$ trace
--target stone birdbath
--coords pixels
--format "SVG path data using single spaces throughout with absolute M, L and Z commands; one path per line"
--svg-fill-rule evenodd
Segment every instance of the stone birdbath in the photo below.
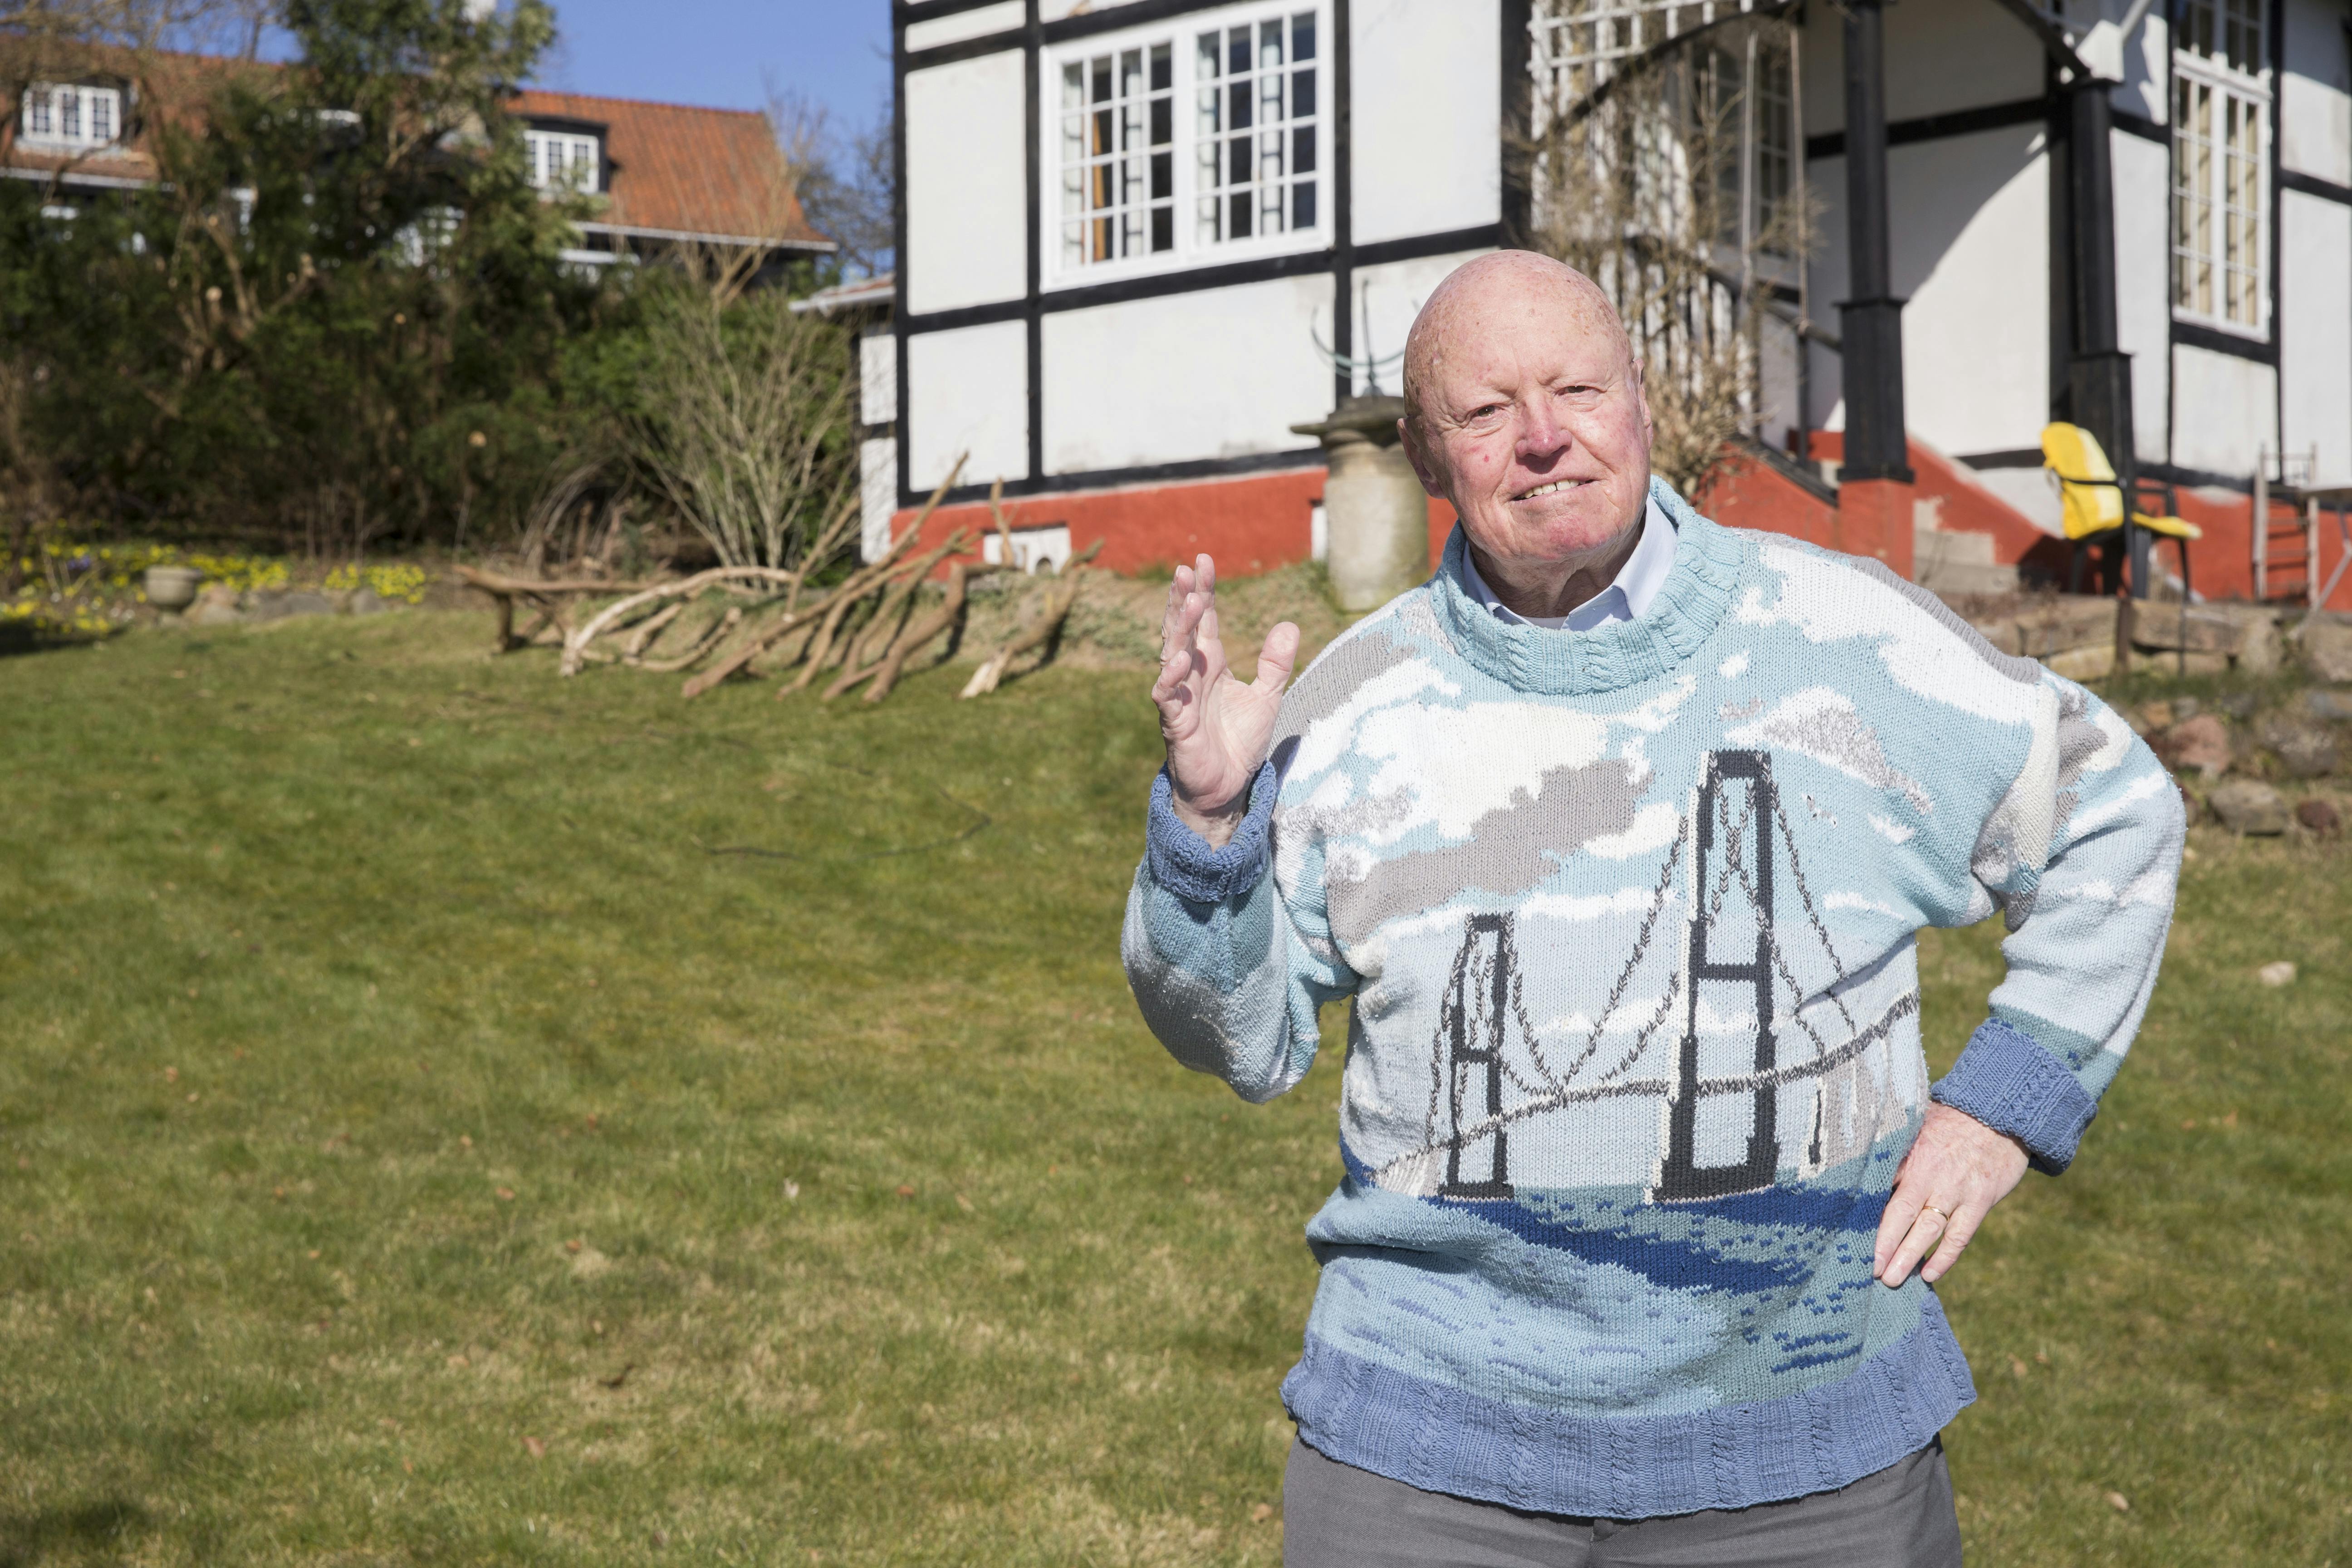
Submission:
M 1327 567 L 1334 594 L 1344 611 L 1373 610 L 1429 576 L 1429 519 L 1427 497 L 1401 445 L 1397 424 L 1405 410 L 1402 397 L 1372 394 L 1345 397 L 1326 421 L 1292 426 L 1293 432 L 1319 437 L 1329 461 L 1329 475 L 1326 485 Z
M 149 567 L 144 573 L 143 586 L 147 601 L 161 612 L 174 617 L 194 601 L 205 574 L 201 570 L 185 566 L 158 565 Z

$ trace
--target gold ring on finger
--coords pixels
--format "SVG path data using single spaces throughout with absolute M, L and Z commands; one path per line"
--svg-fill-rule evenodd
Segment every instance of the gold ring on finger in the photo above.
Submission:
M 1939 1207 L 1931 1204 L 1922 1204 L 1923 1213 L 1933 1213 L 1937 1218 L 1941 1226 L 1948 1227 L 1950 1222 L 1950 1215 Z

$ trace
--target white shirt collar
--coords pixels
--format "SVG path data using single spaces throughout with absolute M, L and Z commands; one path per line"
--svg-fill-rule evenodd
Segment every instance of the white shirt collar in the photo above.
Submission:
M 1463 557 L 1465 584 L 1470 594 L 1501 622 L 1580 632 L 1614 621 L 1638 619 L 1646 613 L 1673 568 L 1677 535 L 1674 525 L 1654 499 L 1647 503 L 1641 537 L 1633 552 L 1609 587 L 1563 617 L 1523 617 L 1502 604 L 1477 571 L 1473 552 L 1465 548 Z

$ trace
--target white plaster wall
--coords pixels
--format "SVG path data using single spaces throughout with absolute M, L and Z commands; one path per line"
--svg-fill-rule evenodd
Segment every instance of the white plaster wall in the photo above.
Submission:
M 1958 454 L 2036 447 L 2048 405 L 2048 166 L 2039 127 L 2019 126 L 1892 148 L 1888 158 L 1894 290 L 1910 301 L 1904 311 L 1906 415 L 1910 429 L 1940 449 Z M 1846 294 L 1846 218 L 1840 201 L 1826 210 L 1812 273 L 1812 299 L 1825 327 L 1839 328 L 1835 302 Z M 1813 420 L 1819 428 L 1844 426 L 1836 355 L 1814 355 Z M 1825 194 L 1843 194 L 1843 159 L 1815 161 L 1810 173 Z
M 886 331 L 866 335 L 860 339 L 860 421 L 868 426 L 888 424 L 898 417 L 898 392 L 895 335 Z
M 2225 475 L 2252 477 L 2262 447 L 2278 451 L 2275 426 L 2277 384 L 2275 370 L 2258 363 L 2186 345 L 2173 348 L 2174 378 L 2172 460 L 2179 466 Z
M 1888 120 L 1899 122 L 1973 107 L 2038 98 L 2043 93 L 2043 58 L 2039 45 L 2024 26 L 1985 0 L 1907 0 L 1885 7 L 1885 79 Z M 1810 135 L 1839 131 L 1843 125 L 1843 22 L 1833 6 L 1806 6 L 1801 43 L 1805 127 Z
M 2168 123 L 2168 87 L 2170 39 L 2163 6 L 2151 5 L 2138 28 L 2122 46 L 2123 85 L 2110 96 L 2115 110 L 2135 114 L 2161 125 Z
M 2352 207 L 2292 191 L 2281 193 L 2281 309 L 2282 445 L 2290 454 L 2318 447 L 2315 476 L 2323 482 L 2352 483 Z
M 1353 118 L 1353 239 L 1360 244 L 1491 224 L 1500 216 L 1500 24 L 1497 0 L 1356 0 L 1350 12 Z
M 2279 84 L 2280 161 L 2284 168 L 2341 184 L 2352 184 L 2352 62 L 2347 62 L 2344 5 L 2325 0 L 2284 0 L 2281 58 L 2285 65 Z
M 1015 479 L 1027 477 L 1027 404 L 1025 326 L 1013 321 L 914 335 L 908 342 L 908 384 L 904 390 L 906 418 L 901 434 L 908 443 L 911 489 L 926 493 L 945 478 L 959 451 L 971 453 L 959 483 L 985 484 L 998 478 Z
M 1026 289 L 1024 66 L 1022 52 L 1012 50 L 909 73 L 905 85 L 907 240 L 903 284 L 909 310 L 921 313 L 1020 298 Z
M 2118 345 L 2132 356 L 2136 450 L 2144 461 L 2163 461 L 2167 455 L 2167 408 L 2171 315 L 2169 262 L 2169 151 L 2165 145 L 2119 132 L 2111 140 L 2117 277 Z
M 878 558 L 889 542 L 891 520 L 897 504 L 897 442 L 886 437 L 861 442 L 861 559 L 869 562 Z
M 1059 474 L 1298 449 L 1315 444 L 1287 428 L 1328 415 L 1331 402 L 1331 372 L 1311 345 L 1310 329 L 1328 333 L 1332 298 L 1328 277 L 1288 279 L 1049 314 L 1043 322 L 1044 446 L 1046 472 Z
M 1768 314 L 1759 330 L 1759 438 L 1783 451 L 1788 450 L 1788 437 L 1798 418 L 1798 370 L 1801 346 L 1794 328 Z
M 1423 304 L 1444 279 L 1461 265 L 1486 251 L 1473 250 L 1440 257 L 1355 268 L 1356 300 L 1349 312 L 1355 357 L 1366 354 L 1366 317 L 1369 312 L 1370 354 L 1392 362 L 1378 369 L 1381 390 L 1394 395 L 1402 390 L 1402 361 L 1391 359 L 1403 349 L 1410 329 Z M 1332 342 L 1328 298 L 1316 316 L 1317 335 L 1326 343 Z M 1358 376 L 1357 391 L 1366 390 L 1364 377 Z
M 1019 28 L 1026 23 L 1024 0 L 1002 0 L 998 3 L 973 10 L 910 23 L 907 28 L 906 46 L 909 53 Z

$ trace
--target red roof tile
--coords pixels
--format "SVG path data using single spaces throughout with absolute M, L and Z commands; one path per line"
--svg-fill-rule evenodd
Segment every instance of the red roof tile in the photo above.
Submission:
M 753 239 L 803 246 L 830 244 L 809 225 L 791 187 L 790 174 L 766 117 L 758 113 L 530 89 L 512 100 L 509 111 L 523 120 L 569 121 L 604 127 L 609 181 L 606 209 L 592 221 L 621 229 Z

